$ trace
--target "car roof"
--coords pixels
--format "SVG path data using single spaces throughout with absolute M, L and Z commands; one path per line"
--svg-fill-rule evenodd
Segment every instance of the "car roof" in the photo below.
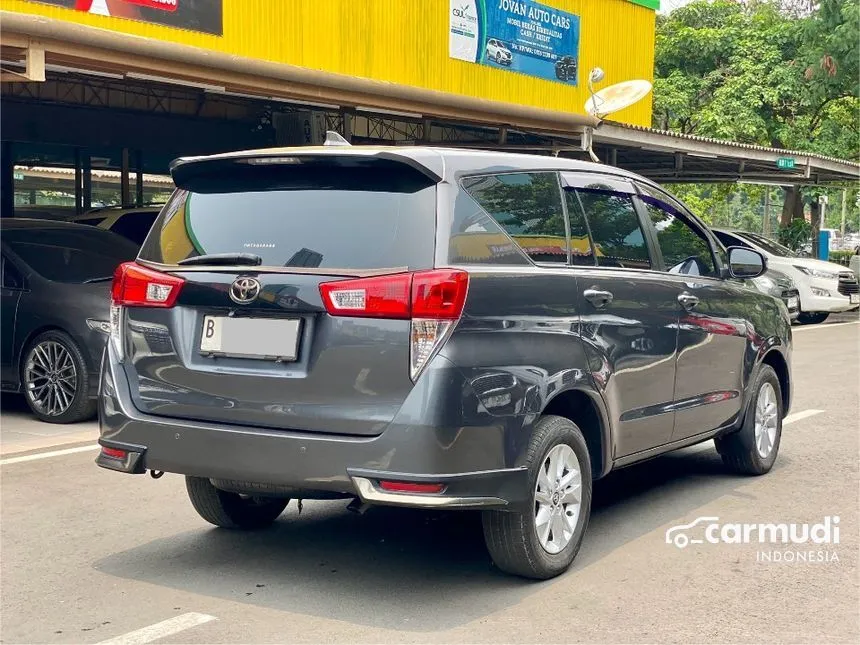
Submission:
M 85 231 L 99 230 L 87 225 L 63 221 L 42 219 L 20 218 L 14 217 L 12 218 L 0 218 L 0 229 L 12 230 L 87 230 Z
M 438 181 L 455 181 L 461 175 L 494 172 L 529 171 L 574 171 L 609 174 L 639 181 L 652 185 L 656 184 L 636 174 L 608 165 L 553 156 L 454 148 L 445 148 L 425 146 L 361 146 L 338 145 L 332 146 L 268 148 L 238 151 L 205 156 L 185 157 L 174 160 L 169 167 L 177 184 L 181 183 L 185 171 L 198 164 L 212 162 L 264 157 L 353 157 L 366 157 L 399 161 L 418 168 Z

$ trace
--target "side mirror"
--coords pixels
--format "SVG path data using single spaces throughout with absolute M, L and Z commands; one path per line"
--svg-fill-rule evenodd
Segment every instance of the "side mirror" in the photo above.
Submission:
M 763 274 L 767 269 L 767 263 L 765 257 L 757 251 L 752 249 L 741 247 L 731 247 L 727 248 L 729 264 L 729 270 L 732 277 L 744 279 L 748 279 L 757 277 Z

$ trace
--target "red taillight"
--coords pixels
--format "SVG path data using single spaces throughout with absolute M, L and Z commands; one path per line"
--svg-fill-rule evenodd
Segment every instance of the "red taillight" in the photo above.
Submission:
M 468 273 L 456 270 L 440 269 L 435 270 L 389 275 L 371 278 L 350 279 L 320 284 L 320 292 L 327 312 L 334 316 L 374 317 L 398 319 L 417 318 L 439 320 L 456 320 L 462 313 L 468 287 Z
M 419 483 L 409 482 L 379 481 L 380 488 L 388 492 L 409 493 L 422 493 L 426 494 L 441 493 L 445 487 L 443 484 L 435 483 Z
M 111 292 L 112 304 L 117 305 L 145 307 L 172 307 L 175 303 L 185 280 L 181 278 L 147 268 L 132 262 L 128 262 L 120 265 L 115 272 Z
M 412 317 L 426 319 L 458 319 L 462 313 L 464 307 L 468 286 L 468 274 L 462 270 L 437 270 L 414 273 L 411 292 L 412 296 Z
M 128 455 L 127 451 L 103 446 L 101 449 L 103 455 L 107 457 L 118 459 L 125 459 Z
M 410 315 L 410 290 L 413 274 L 405 273 L 372 278 L 352 279 L 320 284 L 320 292 L 327 311 L 330 315 L 341 316 L 374 317 L 398 319 L 408 319 Z

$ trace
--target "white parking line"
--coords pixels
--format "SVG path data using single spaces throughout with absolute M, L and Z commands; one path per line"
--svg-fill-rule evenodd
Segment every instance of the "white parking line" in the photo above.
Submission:
M 849 325 L 855 325 L 860 324 L 860 320 L 856 321 L 842 322 L 837 323 L 812 325 L 804 326 L 792 327 L 792 333 L 820 329 L 827 329 L 840 326 Z
M 33 461 L 52 457 L 59 456 L 95 450 L 99 448 L 98 444 L 84 446 L 71 448 L 46 452 L 16 457 L 11 457 L 0 460 L 0 465 L 5 465 Z
M 783 420 L 783 426 L 817 415 L 824 412 L 824 410 L 811 409 L 805 410 L 786 416 Z M 684 454 L 693 454 L 713 449 L 713 445 L 708 440 L 684 450 Z
M 786 416 L 783 420 L 783 426 L 790 424 L 815 415 L 820 414 L 824 412 L 824 410 L 811 409 L 805 410 Z
M 193 627 L 207 623 L 217 619 L 212 615 L 190 612 L 128 633 L 105 641 L 101 641 L 98 645 L 143 645 L 165 637 L 170 636 Z

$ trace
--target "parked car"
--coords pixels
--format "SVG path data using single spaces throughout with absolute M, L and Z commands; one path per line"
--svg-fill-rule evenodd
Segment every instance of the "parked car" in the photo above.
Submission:
M 800 257 L 786 247 L 759 234 L 741 231 L 714 230 L 718 238 L 725 246 L 740 246 L 756 250 L 765 255 L 771 268 L 776 269 L 790 277 L 798 288 L 800 299 L 800 311 L 797 321 L 802 324 L 814 324 L 822 322 L 832 313 L 848 311 L 857 308 L 860 303 L 860 285 L 853 272 L 838 264 L 807 257 Z
M 15 205 L 14 210 L 14 217 L 32 219 L 67 220 L 75 215 L 76 211 L 74 206 L 23 204 L 25 205 Z
M 791 278 L 787 275 L 781 272 L 769 268 L 764 274 L 750 281 L 755 287 L 763 293 L 770 295 L 783 301 L 789 314 L 790 320 L 794 321 L 798 318 L 800 311 L 799 291 Z
M 2 253 L 2 353 L 2 390 L 6 392 L 23 392 L 28 406 L 39 419 L 53 423 L 72 423 L 92 416 L 95 411 L 99 368 L 109 329 L 109 290 L 114 271 L 118 265 L 136 256 L 138 247 L 118 235 L 82 225 L 44 220 L 0 218 Z
M 578 65 L 578 59 L 572 56 L 563 56 L 558 59 L 555 64 L 555 74 L 557 79 L 564 81 L 574 81 L 577 79 Z
M 713 439 L 727 466 L 738 473 L 763 474 L 771 469 L 779 448 L 782 420 L 791 403 L 791 325 L 782 303 L 744 284 L 766 270 L 764 255 L 748 248 L 722 249 L 706 226 L 658 185 L 617 168 L 554 157 L 426 148 L 339 147 L 252 151 L 177 160 L 171 167 L 178 190 L 163 210 L 136 261 L 122 265 L 112 286 L 111 341 L 104 360 L 100 404 L 100 466 L 125 473 L 161 471 L 184 474 L 191 503 L 204 520 L 223 528 L 256 528 L 272 523 L 291 499 L 349 498 L 357 510 L 369 505 L 482 510 L 485 541 L 495 564 L 504 571 L 538 579 L 558 575 L 572 563 L 589 521 L 593 478 L 671 450 Z
M 106 207 L 92 210 L 79 216 L 73 217 L 71 221 L 98 227 L 102 229 L 111 231 L 122 236 L 140 246 L 145 239 L 163 205 L 163 204 L 124 209 L 120 207 Z
M 487 58 L 495 62 L 500 65 L 509 66 L 512 62 L 512 53 L 505 43 L 500 40 L 494 38 L 490 38 L 487 43 L 485 52 Z

